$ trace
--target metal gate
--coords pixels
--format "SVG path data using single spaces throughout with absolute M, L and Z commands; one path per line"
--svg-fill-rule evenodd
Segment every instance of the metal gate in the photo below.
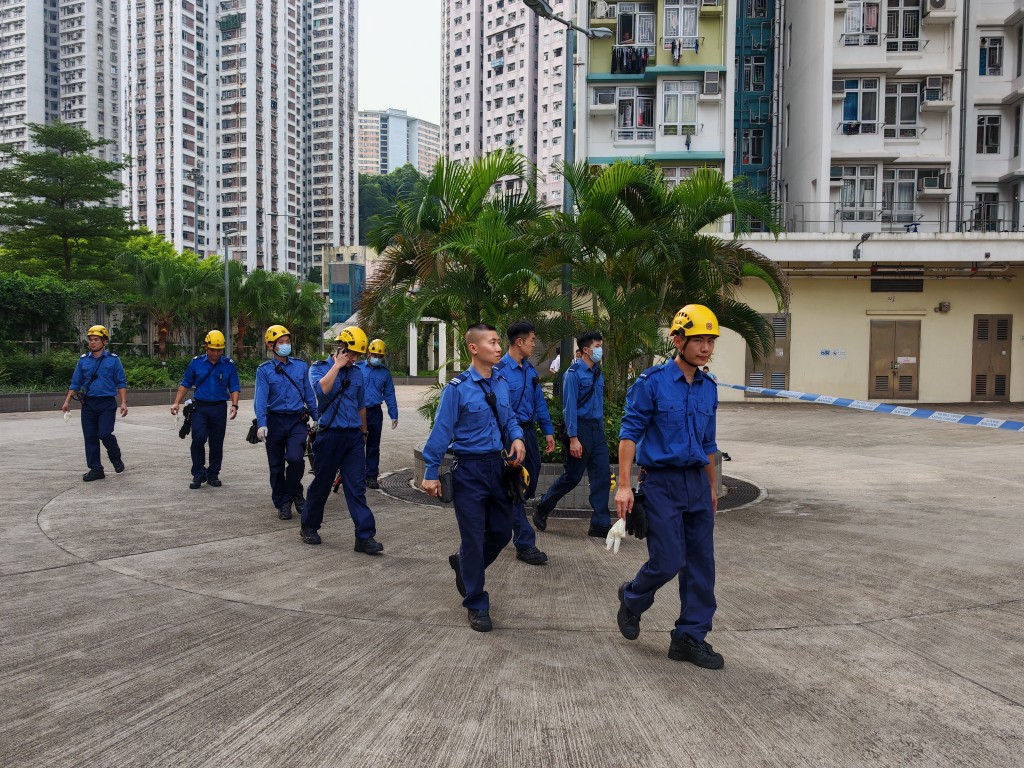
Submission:
M 762 314 L 771 325 L 775 335 L 775 341 L 772 353 L 755 367 L 749 347 L 746 353 L 745 377 L 747 386 L 781 389 L 789 389 L 791 330 L 791 314 Z M 749 397 L 760 397 L 753 393 L 744 393 Z
M 894 400 L 905 399 L 918 400 L 919 378 L 920 321 L 913 320 L 888 321 L 884 320 L 871 320 L 869 387 L 868 398 Z
M 972 374 L 972 400 L 1009 401 L 1009 386 L 1011 355 L 1012 315 L 974 315 Z

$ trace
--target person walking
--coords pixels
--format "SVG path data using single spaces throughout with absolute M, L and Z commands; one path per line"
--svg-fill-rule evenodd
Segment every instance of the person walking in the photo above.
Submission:
M 205 483 L 212 487 L 221 487 L 220 473 L 223 461 L 223 447 L 228 417 L 233 420 L 237 416 L 240 385 L 237 367 L 232 359 L 224 356 L 226 336 L 218 330 L 211 330 L 204 339 L 206 353 L 195 357 L 187 366 L 170 411 L 175 417 L 190 388 L 195 388 L 191 418 L 191 489 L 198 489 Z M 206 446 L 209 442 L 209 465 L 206 464 Z
M 316 396 L 320 415 L 314 446 L 316 473 L 309 487 L 307 501 L 302 516 L 300 535 L 307 544 L 316 545 L 322 543 L 318 531 L 322 524 L 324 509 L 337 469 L 341 472 L 342 485 L 349 512 L 355 526 L 354 551 L 372 555 L 382 553 L 384 545 L 375 540 L 376 530 L 375 518 L 366 501 L 365 490 L 365 447 L 367 428 L 365 383 L 362 372 L 356 364 L 368 348 L 367 336 L 359 327 L 350 326 L 341 330 L 335 340 L 338 344 L 336 351 L 327 359 L 314 363 L 310 370 L 309 379 Z
M 514 414 L 522 429 L 526 452 L 524 461 L 530 480 L 523 502 L 514 505 L 513 518 L 513 538 L 517 559 L 532 565 L 542 565 L 548 561 L 548 556 L 537 548 L 535 532 L 525 513 L 525 501 L 533 497 L 536 491 L 541 468 L 541 458 L 536 429 L 538 425 L 545 436 L 545 453 L 551 454 L 555 449 L 554 432 L 538 373 L 529 359 L 533 354 L 537 338 L 534 325 L 524 320 L 511 325 L 506 332 L 509 344 L 508 351 L 494 368 L 493 373 L 506 381 Z
M 110 337 L 107 328 L 101 325 L 92 325 L 87 332 L 87 340 L 89 351 L 80 357 L 74 370 L 68 393 L 61 409 L 66 413 L 70 411 L 70 403 L 73 398 L 81 402 L 81 420 L 88 472 L 83 475 L 83 481 L 89 482 L 106 478 L 99 448 L 101 441 L 116 473 L 121 473 L 125 469 L 119 444 L 114 434 L 118 397 L 122 419 L 127 415 L 127 382 L 123 364 L 116 354 L 106 350 Z
M 265 331 L 265 345 L 274 356 L 257 367 L 254 400 L 258 440 L 266 444 L 272 500 L 281 520 L 291 519 L 293 503 L 297 513 L 302 514 L 304 507 L 302 479 L 305 471 L 305 448 L 308 435 L 308 422 L 317 418 L 317 402 L 308 378 L 309 367 L 305 362 L 292 356 L 292 338 L 288 329 L 281 325 L 272 325 Z
M 445 452 L 450 448 L 454 455 L 451 479 L 454 507 L 460 535 L 460 551 L 449 556 L 449 564 L 455 572 L 456 587 L 468 612 L 469 625 L 474 631 L 487 632 L 492 630 L 489 595 L 484 589 L 485 571 L 512 538 L 513 504 L 506 491 L 504 446 L 509 445 L 508 464 L 518 468 L 525 455 L 523 431 L 513 413 L 506 381 L 492 372 L 502 355 L 501 343 L 496 328 L 480 322 L 469 327 L 464 338 L 471 360 L 470 368 L 451 380 L 442 392 L 434 424 L 423 450 L 425 470 L 421 487 L 430 496 L 441 497 L 440 468 Z
M 608 501 L 611 479 L 609 453 L 605 436 L 603 407 L 604 383 L 600 363 L 603 358 L 603 336 L 596 330 L 582 334 L 576 341 L 580 355 L 565 372 L 562 385 L 563 422 L 568 445 L 562 475 L 553 483 L 537 505 L 532 519 L 537 530 L 546 531 L 549 516 L 561 499 L 578 485 L 586 471 L 590 488 L 589 501 L 592 513 L 588 536 L 600 538 L 606 537 L 610 529 L 610 515 Z
M 653 603 L 656 591 L 675 577 L 679 579 L 680 613 L 672 631 L 668 657 L 711 669 L 724 667 L 724 659 L 706 640 L 716 608 L 713 531 L 717 502 L 715 466 L 716 438 L 717 384 L 700 370 L 713 352 L 720 328 L 715 313 L 701 304 L 685 305 L 675 316 L 669 331 L 677 353 L 675 358 L 645 371 L 629 389 L 620 432 L 619 459 L 619 483 L 615 496 L 616 514 L 623 519 L 634 512 L 635 497 L 632 487 L 632 465 L 635 459 L 639 466 L 639 491 L 643 492 L 649 558 L 633 579 L 619 586 L 617 623 L 623 636 L 634 641 L 640 634 L 640 617 Z
M 366 388 L 366 418 L 367 434 L 365 455 L 366 471 L 366 488 L 379 489 L 380 442 L 383 430 L 383 405 L 386 404 L 393 431 L 398 425 L 398 410 L 393 377 L 385 362 L 387 351 L 385 342 L 378 338 L 370 342 L 367 359 L 356 364 L 362 372 Z

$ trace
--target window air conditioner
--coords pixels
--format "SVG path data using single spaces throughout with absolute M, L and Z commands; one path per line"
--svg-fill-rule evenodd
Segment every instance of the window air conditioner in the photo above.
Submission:
M 840 96 L 845 94 L 845 81 L 841 79 L 832 79 L 832 92 L 833 96 Z
M 705 7 L 718 7 L 720 4 L 720 0 L 702 0 L 702 5 Z
M 843 170 L 841 166 L 830 166 L 830 181 L 841 181 L 843 174 Z
M 721 85 L 720 81 L 721 73 L 716 71 L 704 71 L 703 95 L 717 95 L 721 93 Z
M 929 190 L 938 189 L 940 186 L 940 178 L 937 176 L 925 176 L 918 179 L 918 190 Z
M 947 4 L 947 0 L 928 0 L 928 6 L 929 10 L 941 10 L 945 9 Z

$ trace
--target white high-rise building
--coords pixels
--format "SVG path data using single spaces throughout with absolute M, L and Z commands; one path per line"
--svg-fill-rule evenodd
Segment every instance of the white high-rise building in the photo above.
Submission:
M 562 157 L 561 117 L 565 59 L 564 26 L 541 20 L 518 0 L 444 0 L 442 7 L 443 79 L 442 151 L 448 158 L 465 161 L 510 147 L 522 153 L 537 170 L 538 196 L 552 204 L 552 193 L 561 189 L 561 178 L 550 173 L 551 164 Z M 571 0 L 554 0 L 551 4 L 556 13 L 569 19 L 573 12 Z M 510 190 L 517 189 L 523 180 L 507 179 L 503 185 Z
M 20 150 L 28 146 L 27 122 L 43 123 L 56 119 L 85 128 L 95 138 L 111 140 L 116 144 L 98 149 L 97 156 L 117 160 L 120 156 L 120 90 L 119 86 L 120 44 L 119 6 L 117 0 L 4 0 L 0 5 L 0 143 L 8 143 Z M 10 162 L 5 156 L 0 163 Z
M 440 125 L 409 116 L 405 110 L 389 109 L 385 110 L 367 110 L 359 112 L 359 173 L 373 175 L 388 174 L 408 164 L 413 165 L 421 174 L 430 175 L 440 153 Z
M 203 255 L 226 252 L 249 268 L 303 274 L 319 262 L 321 249 L 353 242 L 357 236 L 355 144 L 355 0 L 166 0 L 162 3 L 129 2 L 126 20 L 127 42 L 123 59 L 126 151 L 135 159 L 128 176 L 131 215 L 175 244 Z

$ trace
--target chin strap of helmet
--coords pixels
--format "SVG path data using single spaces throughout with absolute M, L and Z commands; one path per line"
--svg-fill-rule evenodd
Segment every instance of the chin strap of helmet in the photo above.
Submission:
M 690 361 L 686 356 L 685 352 L 687 347 L 690 342 L 690 338 L 685 336 L 684 337 L 684 343 L 680 352 L 680 355 L 685 363 L 695 368 L 699 368 L 700 367 L 699 363 L 695 363 Z

